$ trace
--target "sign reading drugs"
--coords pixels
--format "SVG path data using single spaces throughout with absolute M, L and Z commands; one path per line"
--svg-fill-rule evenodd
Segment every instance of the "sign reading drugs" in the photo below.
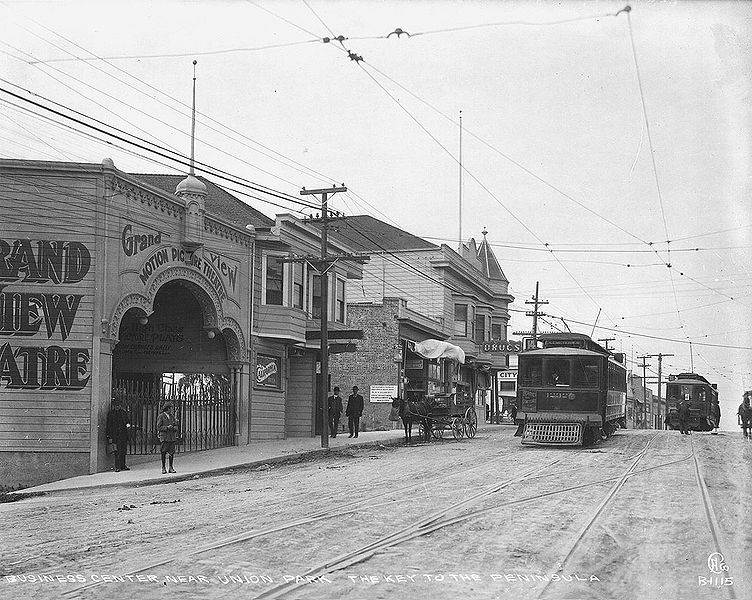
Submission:
M 522 351 L 522 346 L 520 341 L 510 341 L 493 341 L 480 344 L 480 349 L 482 353 L 505 354 L 516 354 Z
M 74 328 L 84 294 L 71 293 L 68 289 L 82 286 L 82 281 L 91 270 L 91 253 L 86 245 L 77 241 L 58 240 L 0 239 L 0 283 L 12 284 L 0 288 L 0 380 L 0 386 L 8 389 L 49 390 L 82 390 L 90 379 L 89 364 L 91 357 L 90 348 L 44 343 L 54 337 L 65 343 Z M 65 286 L 66 290 L 62 291 L 51 286 Z M 4 342 L 1 338 L 13 338 Z

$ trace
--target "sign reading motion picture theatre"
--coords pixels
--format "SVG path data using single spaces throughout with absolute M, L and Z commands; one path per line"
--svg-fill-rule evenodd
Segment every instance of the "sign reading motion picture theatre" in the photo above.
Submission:
M 74 342 L 68 341 L 76 324 L 90 316 L 90 308 L 85 308 L 87 295 L 89 286 L 83 282 L 92 267 L 91 253 L 86 244 L 76 241 L 53 239 L 34 240 L 26 238 L 13 239 L 0 239 L 0 390 L 82 390 L 90 380 L 90 348 L 80 346 L 80 338 Z

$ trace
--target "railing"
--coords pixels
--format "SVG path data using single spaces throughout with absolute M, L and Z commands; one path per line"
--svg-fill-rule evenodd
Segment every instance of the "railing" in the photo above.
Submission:
M 199 375 L 188 375 L 186 383 L 161 390 L 156 381 L 120 379 L 113 383 L 113 395 L 121 398 L 131 420 L 132 428 L 128 446 L 128 454 L 139 455 L 158 453 L 160 446 L 156 424 L 157 418 L 165 402 L 169 400 L 174 406 L 174 412 L 179 422 L 178 452 L 205 450 L 234 444 L 236 401 L 231 383 L 226 376 Z

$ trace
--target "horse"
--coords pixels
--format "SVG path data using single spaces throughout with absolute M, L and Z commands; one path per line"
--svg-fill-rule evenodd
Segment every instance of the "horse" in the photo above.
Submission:
M 393 398 L 392 407 L 397 409 L 404 426 L 406 443 L 411 443 L 411 437 L 412 425 L 415 420 L 423 425 L 424 437 L 424 441 L 430 441 L 431 435 L 431 420 L 430 415 L 432 403 L 427 399 L 422 399 L 416 402 L 407 401 L 403 398 Z

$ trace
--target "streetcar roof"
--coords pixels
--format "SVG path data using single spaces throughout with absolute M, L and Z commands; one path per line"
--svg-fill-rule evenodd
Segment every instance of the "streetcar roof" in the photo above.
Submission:
M 540 349 L 523 352 L 518 356 L 537 356 L 544 355 L 567 356 L 585 356 L 606 357 L 604 354 L 580 348 L 560 347 L 554 347 L 550 348 Z

